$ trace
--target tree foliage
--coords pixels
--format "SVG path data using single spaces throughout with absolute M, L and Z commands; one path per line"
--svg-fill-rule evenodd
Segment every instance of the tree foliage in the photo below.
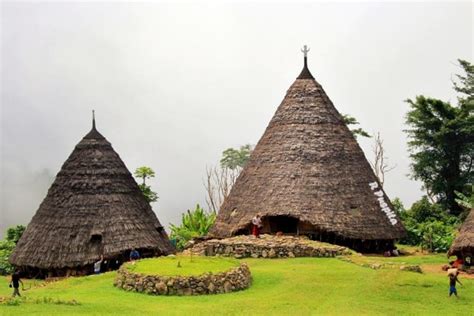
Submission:
M 237 178 L 245 165 L 248 161 L 251 153 L 253 149 L 252 145 L 248 144 L 240 147 L 239 149 L 229 148 L 223 151 L 219 166 L 206 167 L 206 177 L 204 180 L 204 184 L 206 191 L 206 203 L 209 209 L 213 212 L 217 212 L 225 199 L 228 195 Z
M 351 125 L 357 125 L 361 124 L 357 121 L 357 119 L 352 116 L 348 114 L 344 114 L 342 115 L 344 123 L 349 127 Z M 370 134 L 361 128 L 352 128 L 354 129 L 350 129 L 355 138 L 356 138 L 359 136 L 366 137 L 370 138 L 371 136 Z
M 14 267 L 7 261 L 13 251 L 17 243 L 24 231 L 26 227 L 22 225 L 18 225 L 13 227 L 8 228 L 5 239 L 0 241 L 0 275 L 5 275 L 10 274 L 14 271 Z
M 155 173 L 153 169 L 149 167 L 145 166 L 144 166 L 136 168 L 134 175 L 134 176 L 142 179 L 142 184 L 146 184 L 146 179 L 149 179 L 155 177 Z
M 159 199 L 157 193 L 152 190 L 150 186 L 146 184 L 146 179 L 149 179 L 155 177 L 155 173 L 153 169 L 149 167 L 145 166 L 144 166 L 136 168 L 134 173 L 134 177 L 142 179 L 142 183 L 138 185 L 140 189 L 149 203 L 155 202 Z
M 21 237 L 26 228 L 24 225 L 17 225 L 7 229 L 6 235 L 6 239 L 15 243 L 16 244 Z
M 221 161 L 220 159 L 220 164 L 222 168 L 227 168 L 233 170 L 238 169 L 242 169 L 250 158 L 250 155 L 253 149 L 249 143 L 245 145 L 240 147 L 239 149 L 229 148 L 223 151 Z
M 181 224 L 178 226 L 170 224 L 171 232 L 170 237 L 176 240 L 178 250 L 179 249 L 183 249 L 187 242 L 193 238 L 207 235 L 208 231 L 214 223 L 216 218 L 216 212 L 206 212 L 198 203 L 193 211 L 189 210 L 185 213 L 182 216 Z
M 474 186 L 471 186 L 471 191 L 468 195 L 467 193 L 466 195 L 460 192 L 455 192 L 457 197 L 456 200 L 457 203 L 468 210 L 470 210 L 474 208 L 474 191 L 473 193 Z
M 459 221 L 457 217 L 450 215 L 445 212 L 440 204 L 432 204 L 425 195 L 422 199 L 414 203 L 410 209 L 405 209 L 403 205 L 399 199 L 395 199 L 392 203 L 399 214 L 403 224 L 407 232 L 407 236 L 400 241 L 400 243 L 410 245 L 419 246 L 423 249 L 433 252 L 446 252 L 449 248 L 455 237 L 456 230 L 459 225 Z
M 158 200 L 158 196 L 156 192 L 152 191 L 151 186 L 144 184 L 143 183 L 138 185 L 140 189 L 144 195 L 146 200 L 150 203 L 155 202 Z
M 447 102 L 423 96 L 418 96 L 413 100 L 409 99 L 405 101 L 411 106 L 406 118 L 406 122 L 409 127 L 406 131 L 409 137 L 408 144 L 412 161 L 412 178 L 422 181 L 429 195 L 433 195 L 441 205 L 455 215 L 459 215 L 463 209 L 457 204 L 455 191 L 464 193 L 469 185 L 473 182 L 473 174 L 472 167 L 474 156 L 474 117 L 473 112 L 474 108 L 473 81 L 473 67 L 468 62 L 460 61 L 462 67 L 466 75 L 459 75 L 460 82 L 455 83 L 455 90 L 462 94 L 458 99 L 458 105 L 454 106 Z

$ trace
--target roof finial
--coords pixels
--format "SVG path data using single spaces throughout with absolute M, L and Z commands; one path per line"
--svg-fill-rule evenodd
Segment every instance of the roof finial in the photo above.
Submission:
M 308 45 L 304 45 L 303 49 L 301 49 L 301 53 L 302 52 L 304 53 L 304 57 L 307 58 L 307 54 L 310 50 L 311 49 L 306 46 Z
M 305 46 L 301 49 L 301 53 L 302 51 L 304 55 L 304 66 L 302 71 L 298 77 L 296 78 L 299 79 L 314 79 L 314 78 L 310 72 L 307 65 L 307 54 L 310 50 L 310 49 L 307 45 L 303 45 Z
M 96 129 L 95 116 L 95 110 L 92 110 L 92 128 L 95 129 Z

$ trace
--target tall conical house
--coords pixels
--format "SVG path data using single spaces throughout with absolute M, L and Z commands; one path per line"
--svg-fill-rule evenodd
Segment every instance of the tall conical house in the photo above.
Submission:
M 23 234 L 10 258 L 10 262 L 21 269 L 25 274 L 38 277 L 71 275 L 92 273 L 92 264 L 104 256 L 103 268 L 115 268 L 128 258 L 130 252 L 134 247 L 145 256 L 170 254 L 175 251 L 165 231 L 127 168 L 110 144 L 97 130 L 94 118 L 92 129 L 77 145 L 58 173 L 45 198 Z
M 228 196 L 221 207 L 215 224 L 209 234 L 218 237 L 226 237 L 249 232 L 252 218 L 258 213 L 263 217 L 263 233 L 276 233 L 305 234 L 315 239 L 349 246 L 362 251 L 379 251 L 392 245 L 394 241 L 404 235 L 405 231 L 388 198 L 379 183 L 362 151 L 353 135 L 319 83 L 314 78 L 308 68 L 306 55 L 309 50 L 305 46 L 303 70 L 291 86 L 254 150 Z

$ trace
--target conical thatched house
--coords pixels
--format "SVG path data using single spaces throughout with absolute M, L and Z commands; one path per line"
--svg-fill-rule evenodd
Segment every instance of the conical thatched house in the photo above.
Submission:
M 110 144 L 96 129 L 94 121 L 92 130 L 79 142 L 57 175 L 45 198 L 23 234 L 10 258 L 10 262 L 28 275 L 37 277 L 71 275 L 92 273 L 92 265 L 103 255 L 106 262 L 102 264 L 107 268 L 115 268 L 128 258 L 131 249 L 135 248 L 145 256 L 170 254 L 174 252 L 167 235 L 127 168 Z
M 388 198 L 380 186 L 361 148 L 321 86 L 313 77 L 307 66 L 307 59 L 305 55 L 303 70 L 291 86 L 228 196 L 221 207 L 215 224 L 211 231 L 210 235 L 217 237 L 227 237 L 232 235 L 249 233 L 252 218 L 258 213 L 262 216 L 264 233 L 275 233 L 304 234 L 316 239 L 349 246 L 362 251 L 378 251 L 390 246 L 394 240 L 400 238 L 405 231 Z
M 467 257 L 471 258 L 471 261 L 474 259 L 474 210 L 471 209 L 470 213 L 462 225 L 459 231 L 459 234 L 453 243 L 447 255 L 456 255 L 461 258 L 465 258 Z M 471 262 L 471 266 L 474 265 L 474 262 Z

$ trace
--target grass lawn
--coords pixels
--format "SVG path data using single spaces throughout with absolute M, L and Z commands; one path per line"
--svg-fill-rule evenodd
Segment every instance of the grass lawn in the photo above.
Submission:
M 29 299 L 18 306 L 0 305 L 0 315 L 26 315 L 35 314 L 58 315 L 75 315 L 130 314 L 201 315 L 217 314 L 236 315 L 308 315 L 312 314 L 357 315 L 472 315 L 474 308 L 474 280 L 460 277 L 465 286 L 458 288 L 460 298 L 448 298 L 448 279 L 444 273 L 428 273 L 422 274 L 401 271 L 396 268 L 390 268 L 375 270 L 334 258 L 295 258 L 291 259 L 244 259 L 249 264 L 253 277 L 253 284 L 248 290 L 227 294 L 187 297 L 163 297 L 127 292 L 112 287 L 115 271 L 101 275 L 67 279 L 23 292 Z M 446 263 L 446 258 L 438 256 L 415 256 L 395 259 L 412 263 Z M 6 278 L 0 278 L 0 296 L 10 294 Z M 75 300 L 81 304 L 74 306 L 54 304 L 54 300 L 70 301 Z M 390 260 L 372 256 L 370 260 Z M 46 298 L 52 298 L 53 302 L 41 303 Z
M 238 266 L 240 264 L 238 260 L 231 258 L 205 257 L 197 256 L 189 257 L 191 256 L 177 256 L 175 257 L 164 257 L 156 259 L 146 259 L 138 261 L 133 265 L 128 263 L 128 269 L 134 272 L 149 275 L 171 276 L 180 275 L 186 276 L 203 274 L 207 272 L 217 273 L 225 271 Z M 179 261 L 180 267 L 177 266 Z

